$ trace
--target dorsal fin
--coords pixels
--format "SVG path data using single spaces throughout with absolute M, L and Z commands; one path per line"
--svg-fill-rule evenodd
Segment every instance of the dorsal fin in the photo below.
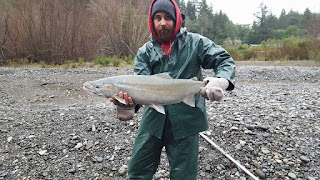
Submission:
M 193 77 L 192 79 L 191 77 L 191 80 L 198 81 L 198 78 L 197 77 Z
M 162 73 L 151 75 L 153 76 L 166 79 L 173 79 L 169 74 L 169 72 L 164 72 L 166 73 Z

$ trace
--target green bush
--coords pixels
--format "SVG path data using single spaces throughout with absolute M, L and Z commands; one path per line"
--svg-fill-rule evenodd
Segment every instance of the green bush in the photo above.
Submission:
M 124 56 L 123 58 L 124 60 L 128 65 L 132 65 L 134 62 L 134 58 L 131 54 L 127 56 Z
M 247 49 L 242 50 L 240 51 L 242 55 L 244 61 L 245 60 L 249 60 L 257 57 L 257 55 L 256 51 Z
M 85 64 L 84 63 L 84 59 L 83 58 L 79 58 L 78 60 L 78 64 L 81 65 Z
M 39 63 L 41 67 L 42 68 L 46 68 L 47 66 L 46 62 L 42 60 L 43 61 L 39 61 L 41 62 Z
M 230 55 L 231 55 L 234 60 L 243 60 L 243 54 L 239 53 L 241 52 L 239 51 L 235 48 L 226 48 L 226 49 Z
M 308 56 L 310 60 L 320 61 L 320 52 L 309 51 Z
M 248 49 L 249 48 L 244 48 L 249 46 L 247 45 L 243 45 L 241 48 L 241 45 L 238 49 L 234 48 L 226 48 L 226 49 L 235 61 L 236 60 L 249 60 L 253 59 L 257 57 L 257 55 L 256 51 Z
M 248 44 L 243 44 L 239 46 L 238 49 L 239 50 L 246 50 L 250 47 L 249 46 Z
M 113 58 L 112 56 L 110 61 L 114 67 L 119 67 L 121 62 L 121 60 L 122 59 L 118 58 L 118 56 L 114 55 Z
M 110 62 L 110 58 L 107 58 L 102 55 L 96 55 L 94 58 L 94 64 L 98 65 L 107 66 L 108 66 Z

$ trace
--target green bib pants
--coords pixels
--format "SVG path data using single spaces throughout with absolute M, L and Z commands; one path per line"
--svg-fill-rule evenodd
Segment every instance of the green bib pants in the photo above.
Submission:
M 170 166 L 170 180 L 197 180 L 198 162 L 198 150 L 199 138 L 198 134 L 197 134 L 174 140 L 170 120 L 166 117 L 165 126 L 162 134 L 162 138 L 160 139 L 147 133 L 140 131 L 137 135 L 132 152 L 132 155 L 129 164 L 129 169 L 128 175 L 130 180 L 151 180 L 160 162 L 160 158 L 163 146 L 165 147 Z

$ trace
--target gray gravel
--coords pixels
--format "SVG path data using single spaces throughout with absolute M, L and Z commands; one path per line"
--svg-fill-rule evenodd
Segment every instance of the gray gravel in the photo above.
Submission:
M 85 69 L 67 70 L 63 69 L 0 68 L 0 179 L 103 179 L 120 180 L 125 179 L 132 146 L 138 129 L 141 117 L 141 110 L 135 116 L 133 121 L 121 122 L 115 119 L 115 107 L 105 99 L 88 94 L 82 90 L 81 84 L 86 81 L 108 76 L 132 73 L 132 68 Z M 226 93 L 226 98 L 221 102 L 207 103 L 207 108 L 210 128 L 205 134 L 251 172 L 261 179 L 319 179 L 320 175 L 320 78 L 320 67 L 260 66 L 238 66 L 237 71 L 237 82 L 235 91 Z M 209 145 L 204 139 L 200 139 L 199 179 L 251 179 L 247 175 L 218 151 Z M 169 164 L 163 151 L 163 158 L 154 179 L 169 179 Z M 205 75 L 212 73 L 206 70 Z

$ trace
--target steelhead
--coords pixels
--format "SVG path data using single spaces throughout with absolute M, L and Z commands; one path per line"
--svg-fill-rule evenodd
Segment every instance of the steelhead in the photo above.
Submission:
M 205 84 L 201 81 L 197 81 L 197 78 L 187 79 L 174 79 L 170 77 L 168 73 L 160 73 L 162 74 L 150 75 L 125 75 L 109 77 L 101 79 L 94 81 L 85 82 L 83 85 L 83 89 L 89 92 L 93 93 L 97 95 L 102 96 L 109 98 L 115 98 L 120 102 L 124 104 L 126 103 L 124 99 L 118 97 L 118 92 L 127 92 L 129 97 L 130 95 L 135 103 L 142 105 L 150 105 L 160 113 L 165 114 L 163 105 L 167 105 L 172 104 L 183 102 L 191 107 L 195 107 L 194 95 L 199 93 L 201 87 L 204 87 Z

